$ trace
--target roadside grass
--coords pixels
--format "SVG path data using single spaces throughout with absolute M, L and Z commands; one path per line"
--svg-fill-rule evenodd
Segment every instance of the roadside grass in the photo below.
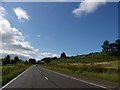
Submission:
M 120 60 L 120 57 L 107 54 L 108 53 L 102 53 L 104 52 L 100 53 L 92 53 L 84 55 L 77 56 L 66 58 L 60 58 L 59 57 L 58 62 L 62 63 L 60 62 L 67 63 L 91 63 L 100 62 L 104 62 L 115 61 Z
M 91 54 L 79 56 L 72 57 L 66 58 L 60 58 L 56 60 L 53 60 L 49 63 L 42 64 L 41 66 L 45 67 L 49 69 L 64 73 L 69 74 L 81 75 L 86 76 L 94 77 L 103 79 L 108 80 L 115 82 L 119 82 L 120 84 L 120 81 L 118 77 L 120 76 L 120 57 L 109 55 L 105 53 L 91 53 Z
M 2 82 L 2 74 L 0 77 L 0 82 Z
M 65 64 L 67 65 L 61 65 L 60 67 L 60 63 L 57 67 L 57 65 L 51 66 L 53 65 L 44 64 L 46 65 L 40 65 L 42 66 L 49 69 L 63 73 L 68 74 L 73 74 L 87 76 L 94 77 L 102 79 L 109 80 L 115 82 L 119 82 L 120 84 L 120 80 L 118 78 L 120 75 L 120 71 L 117 70 L 119 69 L 105 68 L 101 67 L 97 65 L 96 67 L 96 65 L 94 66 L 83 65 L 79 66 L 72 66 L 69 64 L 70 65 Z
M 109 80 L 115 82 L 120 83 L 119 79 L 118 81 L 119 78 L 118 77 L 120 74 L 119 72 L 119 74 L 115 73 L 102 73 L 88 72 L 84 72 L 82 75 L 94 77 L 102 79 Z
M 4 85 L 17 76 L 29 67 L 31 65 L 26 65 L 22 63 L 16 63 L 18 64 L 13 64 L 9 65 L 11 64 L 7 65 L 3 65 L 2 68 L 2 87 Z
M 0 85 L 1 87 L 2 79 L 2 65 L 0 65 Z

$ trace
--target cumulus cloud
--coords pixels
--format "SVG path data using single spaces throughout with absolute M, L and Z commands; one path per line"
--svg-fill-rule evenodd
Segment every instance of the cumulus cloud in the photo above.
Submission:
M 6 56 L 4 55 L 9 55 L 7 54 L 14 56 L 20 56 L 22 59 L 24 56 L 24 59 L 31 58 L 38 52 L 38 49 L 36 49 L 32 46 L 31 46 L 29 42 L 25 41 L 24 35 L 19 31 L 20 30 L 16 28 L 11 26 L 11 23 L 5 18 L 5 14 L 6 14 L 5 8 L 1 7 L 0 8 L 0 34 L 1 32 L 0 36 L 2 40 L 0 40 L 0 54 L 2 54 L 2 56 L 0 58 Z
M 0 19 L 3 17 L 5 17 L 6 13 L 5 9 L 2 7 L 0 7 Z
M 10 55 L 13 59 L 16 55 L 17 56 L 22 59 L 25 60 L 25 59 L 34 58 L 39 59 L 39 60 L 46 57 L 59 57 L 59 55 L 50 53 L 41 53 L 40 54 L 39 49 L 36 49 L 32 46 L 31 45 L 29 42 L 25 41 L 25 37 L 24 36 L 16 27 L 12 27 L 10 22 L 5 18 L 5 16 L 7 13 L 4 7 L 0 7 L 0 39 L 3 39 L 1 40 L 0 41 L 0 54 L 2 54 L 2 56 L 0 56 L 0 58 L 4 58 L 6 55 Z M 37 37 L 40 37 L 40 35 L 37 35 Z
M 98 7 L 105 4 L 106 2 L 106 0 L 86 0 L 82 1 L 79 5 L 79 7 L 73 10 L 72 13 L 78 16 L 83 15 L 81 14 L 86 14 L 91 13 L 97 10 Z
M 37 59 L 39 60 L 46 57 L 59 57 L 59 55 L 54 53 L 39 53 Z
M 18 20 L 22 21 L 26 20 L 30 20 L 30 17 L 25 10 L 19 7 L 17 8 L 15 8 L 13 9 L 15 13 L 18 18 Z

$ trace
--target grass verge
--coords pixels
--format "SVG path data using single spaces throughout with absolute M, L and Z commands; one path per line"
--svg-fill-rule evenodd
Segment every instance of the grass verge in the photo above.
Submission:
M 30 65 L 21 64 L 19 63 L 20 64 L 7 65 L 3 65 L 2 68 L 2 86 L 3 86 L 11 80 L 17 76 L 29 67 Z
M 120 71 L 117 65 L 118 65 L 119 62 L 120 64 L 120 61 L 111 61 L 107 62 L 91 63 L 85 63 L 87 64 L 83 63 L 85 64 L 81 63 L 60 63 L 60 60 L 59 63 L 57 61 L 53 61 L 53 62 L 46 64 L 39 65 L 41 66 L 55 71 L 66 74 L 71 74 L 80 75 L 92 77 L 98 78 L 106 80 L 109 80 L 115 82 L 120 83 L 120 81 L 118 77 L 120 76 Z

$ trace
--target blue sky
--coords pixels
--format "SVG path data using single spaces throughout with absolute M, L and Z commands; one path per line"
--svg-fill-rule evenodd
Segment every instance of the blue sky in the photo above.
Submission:
M 76 2 L 72 3 L 68 2 L 64 3 L 51 2 L 50 4 L 49 2 L 43 3 L 39 2 L 35 3 L 31 2 L 24 2 L 20 3 L 14 2 L 15 3 L 10 2 L 12 3 L 3 3 L 2 5 L 5 9 L 7 13 L 6 17 L 5 18 L 11 23 L 11 27 L 14 27 L 18 29 L 23 35 L 25 39 L 25 41 L 29 42 L 31 46 L 32 46 L 36 49 L 39 49 L 37 54 L 39 55 L 38 53 L 46 53 L 60 55 L 60 53 L 64 51 L 67 55 L 71 55 L 84 54 L 92 52 L 98 52 L 102 50 L 101 46 L 103 42 L 103 41 L 107 40 L 111 42 L 114 42 L 118 37 L 118 8 L 117 3 L 107 3 L 101 4 L 94 10 L 87 12 L 83 11 L 83 12 L 78 11 L 78 13 L 73 11 L 80 8 L 80 3 Z M 20 21 L 13 10 L 13 9 L 17 8 L 21 8 L 24 9 L 29 16 L 29 20 L 24 19 L 23 21 Z

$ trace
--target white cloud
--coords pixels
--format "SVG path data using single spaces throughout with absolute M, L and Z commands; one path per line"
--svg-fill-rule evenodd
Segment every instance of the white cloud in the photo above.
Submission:
M 25 38 L 21 32 L 20 33 L 19 29 L 16 28 L 11 26 L 11 23 L 5 18 L 5 14 L 6 12 L 4 8 L 2 7 L 0 7 L 0 15 L 1 13 L 0 20 L 0 34 L 1 32 L 0 36 L 2 40 L 0 40 L 0 54 L 2 54 L 1 58 L 2 57 L 3 57 L 8 54 L 13 56 L 17 56 L 15 55 L 19 56 L 24 59 L 31 58 L 35 56 L 37 54 L 38 50 L 39 49 L 35 49 L 32 45 L 31 47 L 30 43 L 24 40 Z
M 81 14 L 86 14 L 94 12 L 96 9 L 97 11 L 97 9 L 100 5 L 104 5 L 106 2 L 106 0 L 86 0 L 82 1 L 79 5 L 79 7 L 73 10 L 72 13 L 78 16 L 83 15 Z
M 15 13 L 18 18 L 18 20 L 22 21 L 26 20 L 30 20 L 30 17 L 25 10 L 19 7 L 17 8 L 15 8 L 13 9 Z
M 0 7 L 0 19 L 2 19 L 2 17 L 5 17 L 6 13 L 5 9 L 2 7 Z
M 48 57 L 59 57 L 59 55 L 58 54 L 50 53 L 39 53 L 37 59 L 40 60 L 43 58 Z
M 2 54 L 2 56 L 0 56 L 0 58 L 2 58 L 6 56 L 6 55 L 10 55 L 13 59 L 15 57 L 13 56 L 18 56 L 20 58 L 26 60 L 24 59 L 34 58 L 38 60 L 39 60 L 46 57 L 59 57 L 59 55 L 52 53 L 41 53 L 40 54 L 39 49 L 36 49 L 32 46 L 31 46 L 29 42 L 25 41 L 25 37 L 23 35 L 19 30 L 19 29 L 16 28 L 11 26 L 11 24 L 5 17 L 6 13 L 7 14 L 5 10 L 5 8 L 1 7 L 0 8 L 0 33 L 1 31 L 0 36 L 1 38 L 0 39 L 3 39 L 1 40 L 0 41 L 0 54 Z M 40 35 L 37 36 L 40 37 Z

